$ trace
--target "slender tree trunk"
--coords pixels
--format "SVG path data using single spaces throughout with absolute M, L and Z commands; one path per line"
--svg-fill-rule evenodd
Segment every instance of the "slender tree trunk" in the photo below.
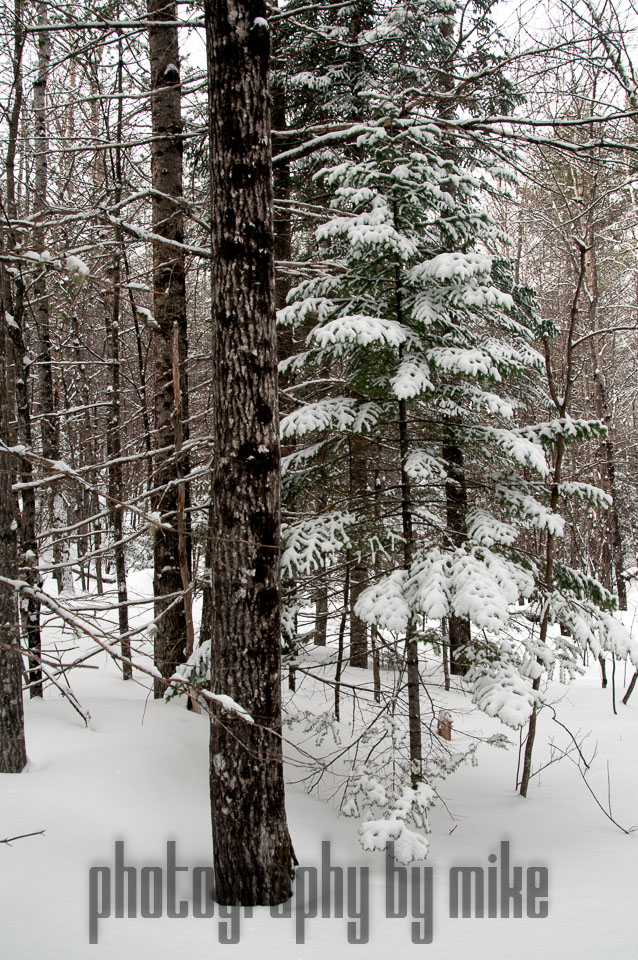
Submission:
M 368 665 L 367 624 L 354 614 L 354 607 L 360 595 L 365 588 L 368 577 L 367 567 L 362 559 L 355 558 L 351 561 L 350 584 L 350 650 L 349 661 L 351 666 L 366 669 Z M 365 442 L 360 435 L 353 435 L 349 442 L 350 462 L 350 487 L 351 501 L 355 510 L 358 503 L 365 499 L 367 480 L 367 467 Z
M 19 617 L 15 591 L 12 586 L 0 583 L 0 773 L 20 773 L 27 763 L 25 740 L 22 692 L 22 661 L 19 644 Z M 18 579 L 15 505 L 12 484 L 14 474 L 12 458 L 0 450 L 0 576 L 12 580 Z M 6 374 L 6 367 L 2 364 L 0 368 L 0 438 L 6 445 L 9 438 L 9 416 Z M 5 305 L 2 290 L 4 284 L 0 284 L 0 354 L 4 357 L 7 345 Z
M 30 363 L 27 353 L 24 334 L 24 286 L 21 276 L 15 280 L 15 294 L 12 299 L 8 274 L 4 270 L 3 275 L 5 299 L 5 308 L 13 317 L 8 332 L 12 345 L 15 368 L 15 386 L 18 439 L 28 449 L 32 449 Z M 22 71 L 22 58 L 25 36 L 23 17 L 24 7 L 23 0 L 14 0 L 13 101 L 9 118 L 6 160 L 6 203 L 10 222 L 17 219 L 15 159 L 23 96 Z M 34 488 L 29 486 L 34 471 L 28 459 L 22 458 L 20 462 L 20 479 L 23 484 L 20 532 L 21 561 L 25 567 L 24 577 L 31 587 L 41 586 L 38 568 L 38 542 L 36 536 L 36 497 Z M 35 654 L 27 674 L 31 698 L 43 696 L 42 673 L 39 658 L 41 653 L 40 602 L 34 597 L 28 597 L 22 604 L 28 648 Z M 11 225 L 8 232 L 8 246 L 14 250 L 16 243 Z
M 444 689 L 449 692 L 450 689 L 450 668 L 449 647 L 448 618 L 443 618 L 441 622 L 442 659 L 444 679 Z
M 381 698 L 381 685 L 380 660 L 378 642 L 378 629 L 375 625 L 371 625 L 370 632 L 370 639 L 372 659 L 373 669 L 373 680 L 374 698 L 375 702 L 380 702 Z
M 445 486 L 447 530 L 456 548 L 460 547 L 467 538 L 467 520 L 468 502 L 462 449 L 456 442 L 454 433 L 451 429 L 448 434 L 448 440 L 443 444 L 442 453 L 447 465 L 447 477 Z M 452 675 L 465 675 L 470 665 L 466 655 L 471 643 L 471 628 L 469 620 L 450 615 L 448 622 L 448 635 L 450 662 L 450 671 Z
M 628 702 L 634 690 L 636 683 L 638 680 L 638 670 L 635 670 L 628 687 L 623 697 L 622 701 L 625 706 Z
M 34 317 L 40 345 L 39 395 L 41 419 L 42 452 L 45 457 L 54 461 L 59 459 L 59 429 L 56 409 L 46 269 L 42 267 L 33 285 L 31 296 Z M 44 30 L 38 33 L 38 72 L 33 86 L 35 131 L 35 184 L 33 210 L 36 225 L 34 229 L 34 247 L 37 253 L 44 252 L 46 240 L 44 228 L 38 223 L 47 211 L 48 163 L 47 88 L 51 53 L 50 33 Z M 60 564 L 65 558 L 55 531 L 63 512 L 58 480 L 55 490 L 52 484 L 48 494 L 48 509 L 53 541 L 54 574 L 60 593 L 64 588 L 64 574 Z M 38 1 L 38 26 L 46 26 L 48 22 L 48 4 L 42 0 Z
M 413 617 L 407 626 L 405 642 L 408 700 L 409 751 L 411 766 L 411 776 L 412 786 L 416 787 L 422 776 L 422 747 L 420 697 L 420 681 L 418 644 L 415 634 Z M 413 559 L 414 535 L 412 517 L 412 496 L 410 479 L 405 469 L 405 465 L 409 452 L 409 435 L 406 400 L 402 399 L 398 402 L 399 424 L 399 448 L 401 467 L 401 502 L 402 530 L 404 541 L 404 567 L 409 576 Z M 395 285 L 398 322 L 402 322 L 402 298 L 399 267 L 395 268 Z M 398 353 L 401 357 L 401 346 Z
M 279 545 L 280 507 L 280 459 L 278 417 L 270 115 L 268 92 L 269 36 L 264 0 L 205 0 L 210 109 L 214 429 L 212 581 L 212 690 L 230 696 L 250 712 L 255 724 L 217 710 L 211 725 L 211 800 L 217 901 L 227 904 L 277 904 L 289 899 L 294 856 L 286 820 L 281 739 L 281 685 Z
M 627 610 L 627 589 L 624 577 L 623 540 L 620 522 L 618 486 L 616 478 L 616 454 L 613 436 L 613 421 L 609 407 L 608 390 L 597 339 L 594 335 L 590 340 L 593 373 L 597 404 L 597 414 L 607 427 L 607 434 L 602 443 L 603 454 L 608 491 L 612 501 L 609 512 L 610 536 L 609 544 L 616 588 L 619 610 Z M 598 329 L 598 267 L 594 243 L 590 252 L 590 274 L 591 292 L 589 309 L 590 329 L 594 330 Z
M 111 380 L 111 413 L 107 436 L 108 482 L 109 499 L 108 504 L 112 533 L 114 540 L 114 551 L 118 606 L 118 622 L 121 641 L 121 652 L 126 661 L 130 661 L 131 651 L 130 641 L 127 636 L 129 630 L 128 615 L 128 600 L 126 578 L 126 564 L 123 540 L 123 506 L 125 499 L 123 484 L 121 457 L 121 403 L 119 346 L 120 326 L 120 268 L 119 257 L 117 253 L 111 274 L 113 290 L 110 315 L 107 320 L 107 330 L 110 348 Z M 124 680 L 132 679 L 132 666 L 125 661 L 122 665 Z
M 128 617 L 128 599 L 126 577 L 126 562 L 123 541 L 123 518 L 125 495 L 123 481 L 121 457 L 121 412 L 120 357 L 121 270 L 120 253 L 122 242 L 120 231 L 116 227 L 116 251 L 111 272 L 112 291 L 110 316 L 107 315 L 107 334 L 110 346 L 111 384 L 111 413 L 107 436 L 108 481 L 109 489 L 109 511 L 113 538 L 118 604 L 118 620 L 121 644 L 123 680 L 132 679 L 131 652 Z M 117 109 L 116 144 L 113 152 L 114 176 L 114 201 L 117 205 L 122 200 L 122 157 L 120 144 L 123 132 L 123 46 L 121 36 L 118 43 L 117 89 L 120 96 Z
M 315 617 L 314 640 L 314 645 L 325 647 L 327 642 L 328 604 L 328 583 L 326 573 L 322 570 L 317 576 L 315 588 Z
M 179 462 L 176 450 L 177 407 L 174 386 L 173 355 L 173 329 L 176 324 L 181 351 L 180 361 L 181 375 L 185 378 L 186 342 L 185 256 L 180 250 L 157 241 L 153 245 L 154 271 L 154 316 L 158 328 L 155 340 L 156 355 L 155 376 L 155 418 L 156 440 L 159 448 L 172 448 L 173 454 L 160 453 L 156 459 L 154 483 L 161 490 L 153 497 L 153 509 L 171 529 L 157 528 L 154 540 L 154 584 L 156 627 L 155 664 L 163 679 L 155 682 L 155 697 L 161 697 L 166 689 L 166 681 L 186 659 L 187 643 L 187 627 L 184 603 L 180 597 L 183 587 L 180 566 L 178 522 L 179 497 L 178 486 L 180 476 L 188 473 L 188 463 Z M 152 153 L 153 227 L 155 233 L 172 242 L 184 243 L 182 135 L 180 67 L 177 24 L 177 3 L 172 0 L 148 0 L 148 18 L 162 26 L 149 26 L 149 41 L 151 72 L 151 104 L 153 135 Z M 181 384 L 182 406 L 187 409 L 187 384 L 185 379 Z
M 344 637 L 348 614 L 350 583 L 349 584 L 350 566 L 346 564 L 343 592 L 343 605 L 338 636 L 337 655 L 335 674 L 334 699 L 334 715 L 336 720 L 340 721 L 340 694 L 341 690 L 340 683 L 343 670 L 344 654 Z

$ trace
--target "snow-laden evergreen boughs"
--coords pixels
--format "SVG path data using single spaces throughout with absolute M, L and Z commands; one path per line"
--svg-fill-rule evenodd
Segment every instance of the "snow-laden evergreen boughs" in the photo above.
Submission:
M 367 623 L 375 625 L 391 632 L 400 634 L 406 631 L 411 615 L 411 608 L 405 597 L 405 592 L 404 588 L 407 575 L 406 570 L 394 570 L 388 576 L 381 579 L 363 591 L 357 601 L 354 608 L 356 615 Z
M 283 418 L 281 426 L 282 439 L 293 438 L 300 438 L 310 433 L 331 428 L 337 431 L 348 432 L 362 432 L 371 428 L 383 414 L 383 407 L 376 403 L 359 404 L 347 397 L 322 400 L 304 405 Z
M 281 560 L 282 576 L 290 578 L 306 575 L 322 567 L 332 555 L 348 548 L 352 544 L 349 530 L 357 521 L 357 515 L 336 510 L 322 515 L 283 525 L 282 530 L 283 546 Z
M 472 687 L 472 697 L 478 707 L 490 716 L 497 717 L 505 724 L 514 728 L 519 728 L 529 720 L 534 704 L 540 700 L 527 677 L 521 675 L 520 665 L 500 659 L 490 663 L 480 663 L 473 665 L 467 678 Z

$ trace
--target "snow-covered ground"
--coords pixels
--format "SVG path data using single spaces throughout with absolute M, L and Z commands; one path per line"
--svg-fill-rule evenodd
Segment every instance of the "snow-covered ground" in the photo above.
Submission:
M 0 939 L 2 956 L 18 960 L 35 957 L 63 960 L 224 956 L 325 959 L 340 951 L 378 958 L 394 954 L 482 960 L 494 957 L 627 960 L 636 956 L 638 937 L 638 832 L 625 836 L 600 810 L 571 759 L 552 763 L 533 779 L 527 801 L 514 792 L 518 751 L 479 747 L 478 767 L 462 766 L 441 787 L 443 802 L 433 808 L 430 857 L 414 869 L 433 868 L 433 943 L 411 943 L 412 922 L 422 929 L 410 903 L 406 918 L 386 917 L 385 855 L 363 851 L 357 840 L 356 821 L 340 817 L 329 805 L 307 795 L 302 785 L 288 786 L 289 823 L 299 864 L 319 867 L 322 841 L 329 841 L 332 865 L 369 868 L 369 943 L 348 943 L 348 919 L 295 916 L 274 919 L 266 908 L 255 908 L 253 917 L 240 917 L 238 944 L 219 942 L 230 930 L 225 919 L 192 917 L 192 867 L 211 865 L 211 846 L 208 792 L 208 721 L 175 703 L 154 702 L 140 683 L 123 683 L 106 653 L 90 661 L 103 669 L 72 672 L 74 693 L 91 715 L 90 728 L 55 691 L 42 702 L 26 702 L 27 742 L 30 764 L 23 776 L 0 776 L 0 839 L 43 829 L 46 833 L 0 845 Z M 610 689 L 602 690 L 597 663 L 571 687 L 552 687 L 560 721 L 584 741 L 587 758 L 596 752 L 587 780 L 600 801 L 626 829 L 638 824 L 638 692 L 626 708 L 619 702 L 625 687 L 624 664 L 617 665 L 618 716 L 613 716 Z M 177 874 L 177 901 L 188 901 L 188 918 L 108 918 L 97 920 L 98 944 L 89 944 L 90 868 L 114 866 L 114 841 L 124 841 L 124 863 L 139 868 L 166 864 L 167 841 L 174 841 L 177 863 L 190 869 Z M 485 867 L 486 889 L 490 854 L 500 855 L 502 841 L 509 841 L 511 865 L 548 868 L 548 914 L 547 918 L 450 918 L 448 881 L 451 866 Z M 571 740 L 546 709 L 540 716 L 535 767 L 568 748 Z M 472 711 L 462 718 L 465 730 L 497 731 L 500 725 Z M 102 889 L 93 873 L 97 905 L 103 909 Z M 297 944 L 296 930 L 303 925 L 306 942 Z M 290 780 L 298 779 L 299 770 L 289 768 Z

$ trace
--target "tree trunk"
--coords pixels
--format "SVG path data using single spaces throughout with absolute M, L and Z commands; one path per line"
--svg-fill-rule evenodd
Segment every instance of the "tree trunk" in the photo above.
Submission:
M 361 559 L 355 558 L 351 561 L 350 584 L 350 649 L 349 662 L 352 667 L 368 668 L 367 624 L 354 614 L 354 607 L 367 582 L 369 572 Z M 350 494 L 353 507 L 365 500 L 367 476 L 367 469 L 365 441 L 360 435 L 353 435 L 349 441 L 350 464 Z M 364 515 L 365 503 L 360 515 Z
M 454 434 L 450 431 L 448 441 L 443 444 L 442 453 L 447 465 L 447 477 L 445 486 L 447 531 L 455 547 L 459 548 L 467 537 L 467 519 L 468 503 L 462 450 L 455 441 Z M 450 615 L 448 622 L 448 635 L 451 675 L 466 675 L 469 665 L 466 654 L 471 642 L 471 628 L 469 620 Z
M 248 905 L 281 903 L 291 896 L 293 852 L 286 819 L 281 741 L 279 528 L 280 524 L 280 459 L 278 417 L 270 119 L 268 91 L 269 37 L 264 0 L 205 0 L 209 96 L 211 178 L 214 458 L 212 481 L 213 540 L 212 547 L 212 690 L 230 696 L 250 712 L 256 723 L 250 725 L 235 714 L 222 714 L 217 707 L 211 726 L 211 801 L 217 902 Z
M 120 229 L 116 228 L 116 251 L 111 271 L 112 291 L 110 317 L 107 309 L 107 334 L 110 345 L 111 383 L 111 413 L 107 436 L 108 481 L 109 493 L 109 511 L 113 536 L 118 605 L 118 620 L 121 647 L 123 680 L 132 679 L 131 646 L 129 637 L 128 602 L 126 575 L 126 562 L 123 541 L 123 506 L 125 499 L 121 458 L 121 412 L 120 357 L 121 270 L 120 255 L 122 240 Z M 119 204 L 122 198 L 122 162 L 120 145 L 123 133 L 123 46 L 121 36 L 118 43 L 117 89 L 120 96 L 117 111 L 116 144 L 114 151 L 114 203 Z
M 610 550 L 619 609 L 623 611 L 627 610 L 627 589 L 624 577 L 623 540 L 620 522 L 618 485 L 616 478 L 616 453 L 613 435 L 613 421 L 609 405 L 608 390 L 598 343 L 598 338 L 594 336 L 590 340 L 590 346 L 597 405 L 597 415 L 604 423 L 608 431 L 602 445 L 608 491 L 612 500 L 609 512 L 610 536 L 607 546 Z M 598 327 L 598 267 L 595 244 L 590 253 L 591 293 L 589 307 L 590 328 L 595 331 Z
M 329 611 L 328 598 L 328 582 L 326 572 L 322 571 L 316 575 L 316 581 L 314 590 L 315 608 L 315 617 L 314 640 L 314 645 L 325 647 L 327 642 L 327 628 Z
M 418 645 L 415 635 L 413 618 L 411 618 L 406 631 L 405 643 L 407 676 L 409 744 L 412 786 L 416 787 L 421 778 L 422 752 L 420 699 L 420 680 L 418 650 Z M 409 451 L 408 440 L 407 409 L 405 400 L 399 400 L 400 449 L 401 463 L 401 496 L 402 526 L 404 541 L 404 565 L 408 575 L 412 566 L 413 552 L 412 498 L 410 481 L 404 466 Z
M 38 383 L 41 420 L 42 453 L 47 458 L 54 461 L 59 459 L 59 431 L 55 399 L 52 349 L 49 318 L 49 305 L 46 270 L 43 266 L 34 282 L 32 292 L 33 313 L 40 344 L 40 370 Z M 35 169 L 34 210 L 34 248 L 39 254 L 45 250 L 45 230 L 37 222 L 47 211 L 48 160 L 47 87 L 51 53 L 50 33 L 44 29 L 38 35 L 38 72 L 33 87 L 35 130 L 35 148 L 34 165 Z M 64 575 L 60 564 L 64 559 L 60 541 L 56 538 L 55 528 L 62 513 L 58 482 L 48 490 L 48 505 L 49 521 L 52 529 L 54 570 L 59 592 L 64 590 Z M 48 22 L 48 4 L 41 0 L 38 4 L 38 25 L 45 26 Z
M 0 583 L 0 773 L 20 773 L 27 763 L 25 740 L 22 691 L 22 660 L 19 647 L 19 621 L 15 590 L 11 586 Z M 18 578 L 15 506 L 12 485 L 14 472 L 11 456 L 0 451 L 0 576 L 14 580 Z M 9 438 L 9 418 L 6 375 L 6 368 L 4 364 L 0 366 L 0 439 L 6 444 Z M 4 358 L 7 349 L 5 306 L 0 284 L 0 351 Z
M 15 372 L 16 409 L 19 441 L 29 450 L 32 446 L 30 371 L 31 364 L 26 349 L 24 333 L 24 285 L 21 276 L 15 280 L 15 294 L 12 299 L 8 274 L 3 271 L 5 308 L 14 318 L 8 332 L 12 343 Z M 6 201 L 9 221 L 17 220 L 17 208 L 15 182 L 15 158 L 23 96 L 22 71 L 22 59 L 25 36 L 22 0 L 16 0 L 14 5 L 13 102 L 9 118 L 6 163 Z M 41 586 L 38 570 L 38 544 L 36 536 L 36 498 L 34 488 L 29 486 L 34 471 L 29 460 L 22 457 L 20 464 L 20 480 L 23 484 L 20 532 L 21 561 L 25 566 L 24 577 L 32 588 Z M 28 649 L 34 653 L 28 675 L 30 697 L 43 697 L 42 672 L 39 660 L 41 651 L 40 604 L 36 598 L 28 597 L 22 605 Z M 15 250 L 16 242 L 11 226 L 8 232 L 8 246 Z
M 153 278 L 154 316 L 157 325 L 155 379 L 155 425 L 157 446 L 161 449 L 170 448 L 172 453 L 159 453 L 155 465 L 154 487 L 160 490 L 153 497 L 153 509 L 171 529 L 156 528 L 154 540 L 154 586 L 156 627 L 155 664 L 163 679 L 155 681 L 155 697 L 161 697 L 166 689 L 166 681 L 186 659 L 187 627 L 182 591 L 178 535 L 179 476 L 189 471 L 178 460 L 175 449 L 177 412 L 173 375 L 173 329 L 176 324 L 182 354 L 180 358 L 182 406 L 187 408 L 188 391 L 185 376 L 186 344 L 186 306 L 184 253 L 177 248 L 155 241 L 153 245 L 154 274 Z M 149 42 L 151 73 L 152 148 L 153 232 L 172 242 L 184 243 L 184 227 L 182 205 L 183 187 L 181 91 L 177 21 L 177 3 L 172 0 L 148 0 L 148 18 L 163 26 L 149 26 Z
M 632 694 L 636 684 L 638 680 L 638 670 L 635 670 L 628 687 L 623 697 L 622 701 L 625 706 L 628 702 Z

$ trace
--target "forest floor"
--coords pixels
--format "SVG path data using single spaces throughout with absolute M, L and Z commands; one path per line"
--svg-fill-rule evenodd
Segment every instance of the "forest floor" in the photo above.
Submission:
M 299 865 L 317 868 L 319 907 L 293 902 L 289 917 L 273 917 L 265 907 L 229 921 L 216 906 L 213 917 L 193 917 L 193 868 L 211 865 L 211 844 L 208 789 L 208 721 L 177 702 L 154 702 L 145 683 L 122 681 L 113 662 L 104 652 L 88 662 L 103 669 L 78 669 L 70 677 L 76 697 L 90 714 L 89 727 L 58 692 L 49 690 L 44 702 L 26 701 L 28 768 L 22 776 L 0 776 L 0 840 L 37 831 L 45 833 L 0 845 L 0 940 L 3 955 L 14 960 L 64 960 L 192 957 L 329 959 L 337 952 L 383 958 L 393 955 L 483 959 L 513 955 L 519 960 L 597 960 L 604 957 L 625 960 L 635 957 L 638 938 L 638 831 L 626 835 L 603 814 L 578 769 L 576 752 L 557 760 L 573 741 L 546 709 L 540 715 L 534 768 L 554 760 L 533 779 L 526 801 L 515 792 L 519 734 L 466 709 L 452 737 L 504 731 L 512 742 L 511 750 L 480 745 L 477 766 L 463 765 L 440 785 L 441 800 L 432 811 L 429 860 L 407 868 L 407 917 L 388 917 L 385 854 L 366 852 L 359 846 L 356 820 L 341 817 L 330 804 L 307 794 L 302 783 L 290 783 L 287 794 L 290 828 Z M 598 800 L 626 830 L 638 824 L 638 691 L 626 708 L 619 702 L 632 671 L 621 663 L 616 667 L 617 715 L 613 715 L 611 689 L 602 690 L 596 662 L 571 686 L 550 686 L 560 721 L 575 735 L 591 765 L 586 779 Z M 527 898 L 523 896 L 523 917 L 457 918 L 450 916 L 450 867 L 483 867 L 488 896 L 490 854 L 496 854 L 496 869 L 501 872 L 504 841 L 509 843 L 510 869 L 522 865 L 524 890 L 543 876 L 527 869 L 540 866 L 548 871 L 548 916 L 529 919 Z M 336 897 L 321 900 L 321 842 L 329 841 L 332 866 L 357 868 L 355 889 L 344 885 L 345 918 L 335 917 Z M 115 841 L 124 841 L 123 862 L 137 869 L 137 917 L 117 918 Z M 184 901 L 188 917 L 167 917 L 167 841 L 173 841 L 177 865 L 188 868 L 177 873 L 176 902 Z M 162 867 L 163 917 L 140 917 L 142 888 L 159 881 L 160 872 L 141 874 L 142 867 Z M 85 643 L 52 624 L 48 629 L 49 645 L 68 646 Z M 367 878 L 360 868 L 369 868 L 369 905 L 360 902 Z M 135 585 L 143 594 L 148 588 L 145 574 L 135 574 Z M 425 867 L 431 868 L 433 900 L 428 902 Z M 461 703 L 461 693 L 451 691 L 448 703 L 453 708 Z M 367 944 L 349 942 L 365 933 L 366 916 L 369 922 Z M 298 781 L 304 772 L 290 765 L 289 781 Z M 315 875 L 307 869 L 302 875 L 307 892 Z M 98 943 L 88 943 L 91 915 Z M 350 670 L 344 680 L 363 679 L 363 672 Z M 413 935 L 432 942 L 412 943 Z

